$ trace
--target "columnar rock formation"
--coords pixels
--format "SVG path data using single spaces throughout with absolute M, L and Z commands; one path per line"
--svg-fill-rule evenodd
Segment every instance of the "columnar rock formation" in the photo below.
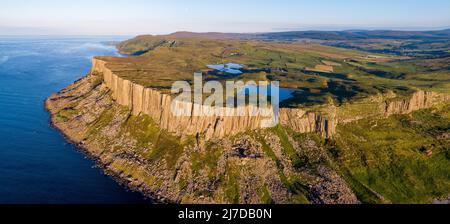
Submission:
M 176 110 L 188 111 L 189 116 L 175 116 L 172 112 L 172 107 L 174 100 L 170 95 L 161 93 L 160 91 L 142 86 L 124 79 L 115 74 L 112 70 L 107 67 L 107 62 L 98 58 L 94 58 L 92 72 L 103 74 L 103 78 L 107 87 L 111 89 L 113 97 L 118 104 L 129 107 L 134 115 L 142 113 L 148 115 L 162 128 L 178 135 L 195 135 L 199 134 L 203 136 L 207 139 L 216 138 L 220 138 L 249 130 L 261 129 L 272 117 L 274 113 L 265 114 L 253 106 L 246 106 L 245 108 L 231 109 L 222 108 L 225 112 L 226 116 L 198 116 L 193 112 L 205 110 L 210 112 L 211 108 L 188 102 L 175 102 Z M 307 112 L 300 109 L 281 109 L 279 116 L 281 124 L 290 126 L 295 130 L 302 133 L 318 131 L 326 137 L 330 136 L 334 133 L 336 122 L 331 120 L 327 117 L 318 113 Z M 243 116 L 227 116 L 231 114 L 238 114 L 237 110 L 243 110 Z
M 155 89 L 147 88 L 143 86 L 122 78 L 109 69 L 106 62 L 100 58 L 94 58 L 92 72 L 96 72 L 103 75 L 104 82 L 108 88 L 112 91 L 112 95 L 118 104 L 129 107 L 135 116 L 141 113 L 149 115 L 161 128 L 180 136 L 195 135 L 200 135 L 207 139 L 216 138 L 220 138 L 249 130 L 253 130 L 261 128 L 273 116 L 273 112 L 268 116 L 259 112 L 254 115 L 255 107 L 248 106 L 239 110 L 243 110 L 244 116 L 198 116 L 193 112 L 204 111 L 210 111 L 213 109 L 188 102 L 174 102 L 174 100 L 170 95 L 162 93 Z M 335 133 L 339 119 L 336 114 L 336 108 L 331 107 L 321 112 L 312 112 L 299 109 L 294 109 L 282 108 L 279 112 L 279 120 L 280 124 L 289 127 L 295 131 L 301 133 L 305 133 L 316 132 L 327 138 L 332 137 Z M 440 102 L 450 101 L 449 95 L 430 92 L 418 91 L 409 98 L 397 100 L 384 101 L 376 111 L 370 111 L 371 116 L 389 116 L 393 114 L 406 114 L 421 109 L 428 108 Z M 175 116 L 172 112 L 172 104 L 176 105 L 176 109 L 187 112 L 188 116 Z M 237 109 L 224 109 L 226 114 L 235 114 Z M 354 116 L 357 120 L 368 116 L 362 114 Z
M 319 133 L 323 136 L 328 138 L 333 136 L 336 131 L 337 121 L 334 112 L 328 113 L 327 115 L 317 112 L 307 112 L 303 110 L 297 109 L 285 109 L 283 107 L 280 111 L 280 123 L 285 126 L 289 127 L 295 131 L 299 133 L 308 133 L 315 132 Z
M 418 91 L 413 94 L 410 98 L 406 99 L 396 100 L 385 102 L 385 106 L 384 115 L 389 116 L 395 114 L 407 114 L 420 109 L 429 108 L 438 103 L 443 102 L 450 102 L 450 96 L 447 94 L 441 94 L 432 92 Z

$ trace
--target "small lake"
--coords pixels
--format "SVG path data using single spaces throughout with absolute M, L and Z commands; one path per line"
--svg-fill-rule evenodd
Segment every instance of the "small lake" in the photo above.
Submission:
M 244 66 L 239 64 L 233 63 L 229 63 L 225 64 L 213 64 L 207 65 L 208 68 L 213 69 L 218 71 L 227 73 L 235 75 L 239 75 L 243 73 L 241 70 Z
M 245 95 L 254 94 L 264 94 L 262 95 L 272 96 L 272 85 L 264 86 L 247 85 L 241 90 L 237 93 L 241 95 L 245 93 Z M 280 103 L 288 99 L 292 98 L 294 93 L 300 92 L 303 90 L 288 88 L 279 88 L 279 101 Z
M 239 75 L 243 73 L 241 70 L 246 66 L 240 64 L 234 63 L 228 63 L 226 64 L 211 64 L 207 65 L 208 68 L 227 73 L 235 75 Z M 263 86 L 247 85 L 240 91 L 238 91 L 238 95 L 242 95 L 243 94 L 248 95 L 254 93 L 259 94 L 263 94 L 268 96 L 272 96 L 271 91 L 271 86 Z M 279 101 L 280 103 L 288 99 L 292 98 L 294 93 L 303 91 L 302 90 L 289 88 L 279 88 Z

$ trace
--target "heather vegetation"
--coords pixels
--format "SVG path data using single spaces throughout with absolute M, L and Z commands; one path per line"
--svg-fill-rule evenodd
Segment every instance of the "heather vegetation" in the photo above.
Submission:
M 448 136 L 450 131 L 449 106 L 445 105 L 431 109 L 418 111 L 408 115 L 398 115 L 383 119 L 367 119 L 354 123 L 340 126 L 336 139 L 328 146 L 335 162 L 346 175 L 351 176 L 352 180 L 378 194 L 388 201 L 394 203 L 428 203 L 433 199 L 448 195 L 450 187 L 449 177 L 450 169 L 450 161 L 448 155 L 450 144 Z M 360 194 L 368 195 L 361 190 Z

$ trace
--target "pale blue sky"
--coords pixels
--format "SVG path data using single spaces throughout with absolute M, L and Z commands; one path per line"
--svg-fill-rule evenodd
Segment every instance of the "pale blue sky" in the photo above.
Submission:
M 72 0 L 68 1 L 60 0 L 0 0 L 0 34 L 71 34 L 130 35 L 147 33 L 152 34 L 163 34 L 182 30 L 202 32 L 210 31 L 227 32 L 260 32 L 294 30 L 312 30 L 373 29 L 403 29 L 416 30 L 446 28 L 450 28 L 450 1 L 446 0 L 208 0 Z

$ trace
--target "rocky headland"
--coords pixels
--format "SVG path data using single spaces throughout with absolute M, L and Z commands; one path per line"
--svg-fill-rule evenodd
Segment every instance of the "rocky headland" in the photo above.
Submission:
M 417 91 L 408 97 L 399 97 L 387 94 L 375 96 L 363 101 L 341 106 L 324 106 L 309 108 L 280 108 L 280 125 L 267 129 L 260 129 L 262 116 L 250 117 L 197 117 L 193 116 L 177 117 L 171 113 L 172 96 L 153 88 L 148 88 L 121 77 L 108 67 L 108 62 L 99 56 L 93 60 L 93 65 L 91 73 L 60 92 L 53 95 L 47 99 L 45 104 L 51 115 L 51 122 L 72 142 L 80 147 L 103 167 L 106 173 L 115 177 L 127 186 L 161 202 L 178 203 L 360 203 L 357 196 L 339 170 L 335 170 L 326 149 L 319 142 L 334 138 L 338 125 L 369 118 L 381 119 L 396 114 L 408 114 L 417 110 L 429 108 L 440 103 L 449 102 L 450 98 L 447 94 L 422 91 Z M 183 106 L 187 108 L 195 108 L 195 105 Z M 379 196 L 380 201 L 384 201 L 383 197 Z

